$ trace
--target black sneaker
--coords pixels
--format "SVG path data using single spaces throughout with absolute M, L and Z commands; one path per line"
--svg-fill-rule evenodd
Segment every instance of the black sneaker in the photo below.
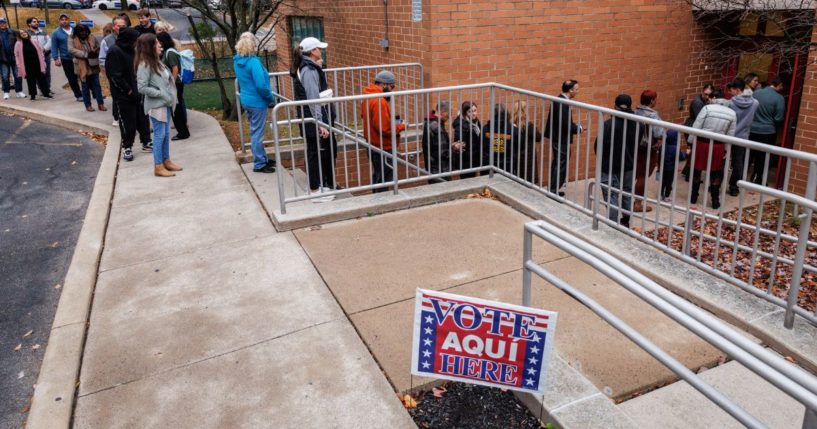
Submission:
M 126 161 L 132 161 L 134 158 L 131 148 L 125 148 L 123 151 L 123 159 Z
M 739 188 L 737 187 L 731 187 L 730 185 L 728 192 L 729 195 L 735 197 L 739 195 Z
M 273 173 L 276 171 L 276 167 L 268 164 L 263 167 L 259 168 L 255 168 L 254 167 L 253 172 L 262 173 Z
M 153 148 L 153 143 L 151 142 L 147 142 L 149 143 L 143 143 L 142 146 L 142 151 L 145 152 L 152 152 Z

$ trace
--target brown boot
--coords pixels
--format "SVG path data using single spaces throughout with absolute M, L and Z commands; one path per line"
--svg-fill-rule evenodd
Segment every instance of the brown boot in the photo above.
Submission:
M 168 159 L 163 162 L 164 167 L 169 171 L 182 171 L 183 169 L 182 167 L 174 163 L 170 160 Z
M 154 168 L 154 172 L 155 176 L 160 177 L 171 177 L 175 176 L 175 173 L 173 173 L 167 170 L 163 164 L 157 164 Z
M 101 111 L 107 111 L 107 108 L 103 105 L 105 104 L 99 104 L 98 106 L 98 110 Z

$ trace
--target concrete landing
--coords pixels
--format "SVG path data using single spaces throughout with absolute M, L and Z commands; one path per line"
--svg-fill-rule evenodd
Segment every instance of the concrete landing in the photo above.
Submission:
M 521 302 L 522 227 L 529 218 L 498 202 L 486 199 L 468 199 L 357 220 L 325 225 L 320 228 L 297 230 L 295 234 L 397 390 L 405 390 L 428 381 L 409 377 L 414 288 L 421 287 L 470 296 L 516 303 Z M 671 372 L 585 308 L 561 292 L 539 280 L 534 282 L 534 306 L 560 312 L 560 321 L 556 337 L 556 352 L 611 397 L 623 398 L 642 389 L 668 382 L 674 378 Z M 584 264 L 554 248 L 538 242 L 536 248 L 535 259 L 612 310 L 691 368 L 714 364 L 719 352 Z
M 679 382 L 617 405 L 624 413 L 637 422 L 639 427 L 660 429 L 689 427 L 738 428 L 744 427 L 728 414 L 715 405 L 695 389 L 685 382 Z M 805 410 L 804 406 L 737 362 L 733 361 L 724 365 L 713 368 L 702 373 L 701 378 L 731 399 L 770 428 L 797 428 L 802 427 Z

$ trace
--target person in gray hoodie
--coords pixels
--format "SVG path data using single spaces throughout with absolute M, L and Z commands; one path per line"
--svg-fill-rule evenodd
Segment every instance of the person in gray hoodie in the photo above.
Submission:
M 751 127 L 750 140 L 774 146 L 777 145 L 777 131 L 784 119 L 785 109 L 785 98 L 780 94 L 783 90 L 783 83 L 778 77 L 771 81 L 769 86 L 756 91 L 752 95 L 760 103 Z M 750 157 L 752 172 L 751 180 L 755 183 L 762 184 L 766 159 L 766 152 L 752 150 Z M 768 164 L 773 165 L 771 157 Z
M 728 84 L 728 88 L 732 95 L 729 106 L 736 113 L 737 119 L 735 130 L 735 137 L 748 140 L 750 132 L 750 128 L 759 104 L 757 100 L 753 98 L 753 91 L 746 86 L 745 80 L 741 79 L 736 79 Z M 737 196 L 739 192 L 737 182 L 743 178 L 746 155 L 746 148 L 738 145 L 732 145 L 731 150 L 731 165 L 732 171 L 729 180 L 728 194 L 732 196 Z

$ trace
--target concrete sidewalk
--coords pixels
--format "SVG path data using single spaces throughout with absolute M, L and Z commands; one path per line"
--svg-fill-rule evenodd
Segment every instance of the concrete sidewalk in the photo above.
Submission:
M 110 112 L 89 113 L 58 85 L 63 75 L 58 68 L 54 74 L 56 101 L 15 100 L 10 106 L 33 115 L 57 116 L 66 123 L 79 121 L 112 134 L 104 164 L 113 166 L 109 180 L 116 179 L 113 199 L 96 204 L 111 205 L 101 258 L 92 262 L 95 284 L 73 418 L 75 427 L 355 427 L 375 421 L 386 427 L 413 427 L 413 422 L 292 233 L 277 233 L 241 170 L 217 122 L 205 114 L 190 112 L 189 119 L 193 139 L 171 143 L 171 158 L 185 169 L 174 178 L 154 178 L 151 154 L 137 150 L 134 162 L 118 161 L 118 131 L 112 129 Z M 63 393 L 55 399 L 56 385 L 68 378 L 63 368 L 48 371 L 44 363 L 32 412 L 29 427 L 68 427 L 64 411 L 56 412 L 51 408 L 66 406 L 71 395 Z M 78 319 L 86 294 L 65 290 L 54 323 L 55 328 L 71 327 L 71 334 L 61 339 L 81 348 L 85 322 Z

